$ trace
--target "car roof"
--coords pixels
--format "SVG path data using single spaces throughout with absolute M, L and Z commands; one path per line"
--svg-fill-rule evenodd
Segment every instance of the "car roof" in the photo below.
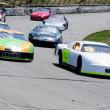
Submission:
M 42 24 L 37 26 L 34 28 L 40 27 L 47 28 L 45 27 L 50 28 L 54 28 L 59 30 L 59 28 L 55 26 L 51 25 L 48 25 Z
M 0 32 L 6 32 L 12 34 L 16 33 L 17 34 L 22 34 L 24 33 L 14 30 L 1 29 Z
M 60 15 L 53 15 L 48 18 L 52 18 L 55 19 L 53 18 L 60 19 L 64 19 L 64 15 L 58 16 Z
M 48 22 L 46 21 L 50 22 L 55 21 L 53 22 L 58 22 L 65 21 L 64 17 L 62 16 L 58 16 L 54 15 L 56 16 L 51 16 L 47 19 L 43 21 L 45 21 Z

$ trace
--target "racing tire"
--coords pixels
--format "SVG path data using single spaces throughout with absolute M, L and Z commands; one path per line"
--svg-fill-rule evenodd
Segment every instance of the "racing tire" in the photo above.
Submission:
M 28 39 L 31 43 L 32 41 L 33 36 L 31 34 L 30 33 Z
M 55 49 L 58 43 L 54 43 L 53 46 Z
M 62 66 L 63 65 L 62 58 L 62 53 L 63 52 L 59 51 L 59 65 Z
M 6 18 L 4 18 L 3 22 L 6 22 Z
M 6 15 L 4 15 L 3 20 L 3 22 L 6 22 Z
M 33 20 L 33 18 L 34 17 L 30 16 L 30 20 Z
M 81 71 L 82 63 L 82 59 L 80 55 L 77 60 L 77 65 L 76 70 L 79 74 Z

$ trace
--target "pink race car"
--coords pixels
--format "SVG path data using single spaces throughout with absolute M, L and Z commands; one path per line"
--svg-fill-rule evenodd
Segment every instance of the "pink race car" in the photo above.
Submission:
M 46 19 L 50 16 L 54 14 L 56 14 L 51 10 L 49 9 L 39 8 L 38 9 L 34 11 L 32 10 L 31 14 L 30 15 L 30 20 L 41 21 L 45 20 Z

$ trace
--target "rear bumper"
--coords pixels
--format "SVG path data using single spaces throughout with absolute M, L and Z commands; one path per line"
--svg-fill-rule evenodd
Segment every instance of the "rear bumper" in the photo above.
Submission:
M 42 21 L 48 18 L 49 16 L 42 17 L 40 16 L 30 16 L 30 19 L 33 20 L 38 21 Z
M 19 52 L 5 51 L 0 51 L 0 59 L 7 59 L 18 60 L 22 60 L 29 61 L 33 60 L 33 53 L 25 53 Z

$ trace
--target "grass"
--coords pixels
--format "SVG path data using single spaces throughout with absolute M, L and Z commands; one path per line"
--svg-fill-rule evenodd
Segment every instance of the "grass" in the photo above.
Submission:
M 103 30 L 105 31 L 96 32 L 89 35 L 82 40 L 94 41 L 99 42 L 103 42 L 110 45 L 110 30 Z

